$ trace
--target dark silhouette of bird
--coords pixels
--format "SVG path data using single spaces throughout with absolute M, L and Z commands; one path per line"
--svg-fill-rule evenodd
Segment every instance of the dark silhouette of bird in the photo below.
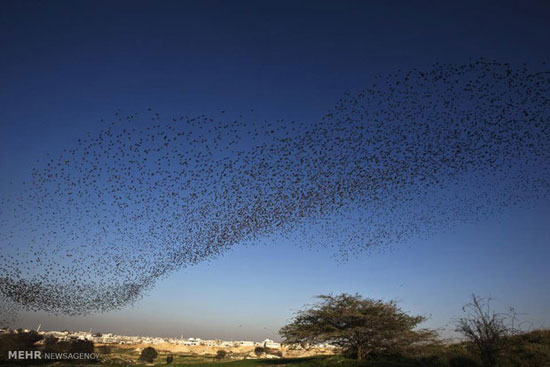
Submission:
M 424 238 L 461 223 L 480 221 L 512 206 L 525 205 L 548 197 L 550 177 L 550 72 L 483 60 L 463 65 L 437 64 L 428 70 L 409 70 L 381 76 L 360 93 L 346 93 L 316 121 L 302 122 L 284 120 L 263 121 L 243 115 L 235 121 L 222 111 L 216 116 L 162 115 L 148 107 L 146 111 L 128 114 L 118 111 L 54 156 L 41 158 L 20 188 L 20 194 L 0 201 L 0 300 L 3 314 L 22 309 L 74 315 L 111 311 L 133 303 L 170 272 L 221 256 L 235 245 L 252 245 L 260 240 L 271 242 L 274 249 L 283 237 L 305 246 L 326 246 L 332 248 L 338 261 L 365 251 L 388 251 L 415 238 Z

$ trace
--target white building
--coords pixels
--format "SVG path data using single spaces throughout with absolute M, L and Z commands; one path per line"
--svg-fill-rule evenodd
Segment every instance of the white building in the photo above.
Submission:
M 273 348 L 280 348 L 281 344 L 269 339 L 266 339 L 262 342 L 264 347 Z
M 244 347 L 253 346 L 256 344 L 252 341 L 237 341 L 235 342 L 236 346 L 242 346 Z

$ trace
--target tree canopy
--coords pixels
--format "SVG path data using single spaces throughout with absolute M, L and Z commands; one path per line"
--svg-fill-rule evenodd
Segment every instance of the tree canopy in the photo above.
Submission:
M 282 328 L 280 332 L 286 343 L 314 344 L 323 343 L 329 343 L 342 348 L 351 355 L 359 359 L 364 359 L 386 354 L 402 353 L 420 344 L 433 340 L 435 336 L 435 332 L 425 329 L 415 328 L 427 318 L 420 315 L 409 315 L 398 307 L 395 301 L 387 301 L 364 298 L 358 294 L 352 295 L 344 293 L 340 295 L 321 295 L 317 297 L 320 301 L 308 308 L 299 311 L 292 322 Z
M 140 355 L 139 359 L 147 362 L 152 363 L 157 356 L 158 356 L 158 352 L 152 347 L 145 347 L 147 348 L 143 349 Z

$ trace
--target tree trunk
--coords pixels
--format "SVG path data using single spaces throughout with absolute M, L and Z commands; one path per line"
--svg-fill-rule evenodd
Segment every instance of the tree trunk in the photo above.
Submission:
M 357 348 L 357 358 L 358 360 L 362 360 L 366 359 L 369 353 L 367 349 L 362 345 L 358 345 Z

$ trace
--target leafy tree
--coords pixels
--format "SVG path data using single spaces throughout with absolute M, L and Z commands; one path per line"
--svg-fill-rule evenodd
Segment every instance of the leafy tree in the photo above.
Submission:
M 472 344 L 484 367 L 494 367 L 498 365 L 500 358 L 506 347 L 506 337 L 515 333 L 515 326 L 516 318 L 514 310 L 512 308 L 509 314 L 497 313 L 491 309 L 490 303 L 490 299 L 480 298 L 474 294 L 470 303 L 463 306 L 463 311 L 465 315 L 457 320 L 456 325 L 456 331 L 462 334 Z
M 404 353 L 411 348 L 427 342 L 433 340 L 436 333 L 425 329 L 415 330 L 416 326 L 426 319 L 422 316 L 412 316 L 401 310 L 394 301 L 387 302 L 362 297 L 358 294 L 352 295 L 345 293 L 337 296 L 323 295 L 317 297 L 321 301 L 311 307 L 298 312 L 294 320 L 280 330 L 280 334 L 285 338 L 285 342 L 290 344 L 299 343 L 329 343 L 343 348 L 347 353 L 360 360 L 383 355 Z
M 156 357 L 157 359 L 158 354 L 156 350 L 152 347 L 147 347 L 142 350 L 142 351 L 139 358 L 141 360 L 151 363 L 153 362 Z

